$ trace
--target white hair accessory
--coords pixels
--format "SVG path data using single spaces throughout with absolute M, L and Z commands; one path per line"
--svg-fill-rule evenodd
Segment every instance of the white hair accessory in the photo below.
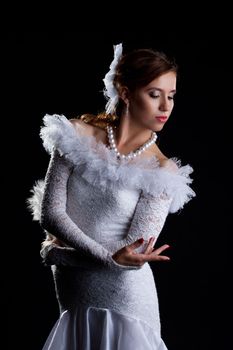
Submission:
M 122 54 L 122 43 L 119 44 L 114 46 L 114 58 L 109 68 L 110 68 L 109 72 L 106 74 L 104 79 L 103 79 L 105 87 L 104 91 L 104 95 L 108 101 L 105 107 L 106 112 L 107 114 L 111 114 L 115 112 L 115 107 L 117 103 L 119 98 L 118 93 L 116 89 L 113 84 L 113 82 L 115 74 L 115 70 L 119 60 Z

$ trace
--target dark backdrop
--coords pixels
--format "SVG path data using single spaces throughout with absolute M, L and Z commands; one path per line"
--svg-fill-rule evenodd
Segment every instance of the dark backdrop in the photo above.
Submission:
M 5 61 L 3 67 L 5 79 L 3 88 L 7 93 L 7 113 L 3 118 L 6 124 L 2 130 L 2 135 L 7 137 L 7 151 L 11 145 L 13 149 L 3 153 L 13 170 L 7 172 L 9 204 L 6 208 L 11 220 L 6 235 L 11 248 L 8 252 L 8 281 L 7 286 L 10 332 L 9 347 L 40 350 L 59 314 L 50 269 L 42 265 L 39 253 L 43 232 L 37 223 L 33 222 L 24 203 L 35 180 L 44 177 L 49 158 L 42 146 L 39 136 L 39 130 L 45 113 L 64 114 L 69 118 L 86 113 L 100 112 L 105 106 L 102 80 L 113 57 L 113 45 L 122 42 L 125 51 L 135 48 L 152 48 L 162 50 L 175 57 L 180 69 L 175 109 L 172 116 L 159 137 L 160 146 L 165 154 L 170 157 L 175 156 L 181 159 L 183 164 L 189 163 L 194 169 L 192 186 L 197 195 L 179 214 L 170 214 L 157 244 L 169 243 L 172 247 L 170 251 L 171 263 L 152 265 L 159 294 L 163 339 L 170 350 L 186 350 L 229 349 L 227 325 L 228 299 L 227 251 L 229 244 L 227 237 L 230 225 L 230 201 L 231 161 L 230 148 L 231 138 L 230 121 L 232 117 L 232 60 L 228 48 L 228 42 L 222 37 L 208 35 L 204 37 L 185 39 L 183 35 L 165 35 L 157 39 L 152 32 L 130 33 L 78 32 L 57 33 L 39 32 L 10 32 L 5 37 Z

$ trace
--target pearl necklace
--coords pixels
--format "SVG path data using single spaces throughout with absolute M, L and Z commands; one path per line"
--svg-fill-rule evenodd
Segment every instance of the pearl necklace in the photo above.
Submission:
M 110 149 L 113 149 L 118 159 L 123 159 L 128 160 L 133 159 L 137 156 L 141 154 L 143 152 L 155 142 L 157 138 L 157 134 L 154 132 L 152 132 L 150 139 L 137 149 L 134 151 L 132 151 L 126 155 L 120 153 L 117 148 L 115 143 L 113 129 L 112 127 L 108 125 L 106 128 L 109 142 L 110 146 Z

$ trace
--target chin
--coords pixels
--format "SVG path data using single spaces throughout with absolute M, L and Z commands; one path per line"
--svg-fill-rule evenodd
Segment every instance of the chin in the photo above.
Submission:
M 156 125 L 153 129 L 153 131 L 158 132 L 162 130 L 164 126 L 165 125 Z

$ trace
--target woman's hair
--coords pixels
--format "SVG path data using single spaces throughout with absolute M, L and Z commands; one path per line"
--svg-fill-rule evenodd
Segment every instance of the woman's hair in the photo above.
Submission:
M 163 74 L 173 71 L 177 74 L 178 67 L 174 60 L 170 59 L 165 53 L 148 49 L 138 49 L 123 55 L 120 59 L 116 67 L 114 80 L 113 81 L 114 86 L 119 93 L 123 87 L 127 87 L 130 92 L 132 92 L 149 84 L 149 83 Z M 113 126 L 117 126 L 119 122 L 119 117 L 124 107 L 124 103 L 120 98 L 116 108 L 116 115 L 108 114 L 103 112 L 97 115 L 86 114 L 79 117 L 85 122 L 103 128 L 110 124 Z

